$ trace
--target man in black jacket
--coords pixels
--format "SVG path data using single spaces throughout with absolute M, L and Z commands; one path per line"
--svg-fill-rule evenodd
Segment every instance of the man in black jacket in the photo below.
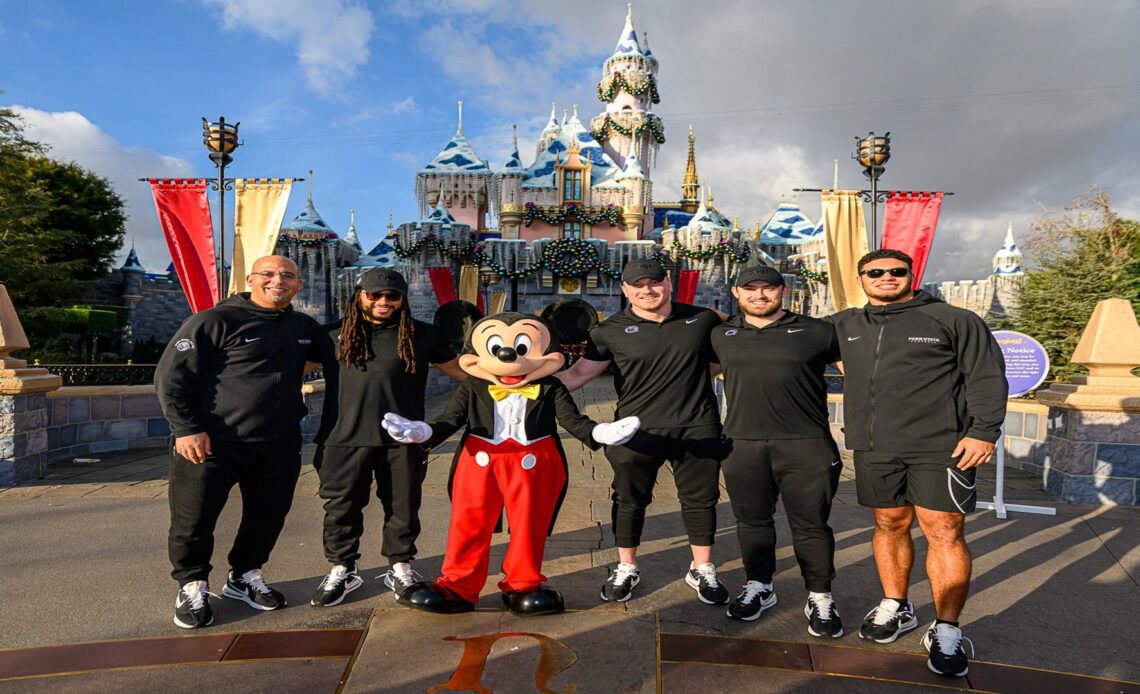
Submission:
M 972 560 L 964 536 L 964 516 L 975 509 L 975 467 L 991 460 L 1004 418 L 1008 391 L 1001 352 L 983 321 L 973 313 L 949 305 L 912 286 L 912 259 L 902 251 L 883 249 L 865 255 L 857 264 L 862 286 L 870 302 L 864 308 L 844 310 L 830 318 L 836 327 L 845 370 L 844 389 L 845 446 L 853 451 L 859 502 L 875 511 L 873 549 L 885 597 L 864 619 L 859 637 L 886 644 L 919 625 L 907 595 L 914 551 L 910 531 L 916 517 L 929 545 L 926 565 L 937 616 L 922 642 L 929 651 L 928 668 L 941 675 L 961 677 L 969 670 L 958 619 L 968 594 Z
M 174 439 L 168 493 L 171 515 L 168 544 L 173 576 L 181 587 L 175 602 L 174 624 L 185 629 L 207 626 L 213 622 L 208 587 L 215 524 L 235 483 L 240 487 L 243 504 L 241 522 L 228 559 L 231 568 L 223 594 L 263 611 L 285 607 L 285 596 L 265 583 L 261 571 L 279 535 L 291 503 L 300 468 L 300 422 L 307 412 L 301 393 L 303 371 L 317 322 L 292 308 L 291 301 L 303 284 L 296 265 L 286 257 L 268 256 L 256 260 L 246 280 L 251 288 L 187 319 L 175 334 L 160 360 L 156 374 L 156 391 Z

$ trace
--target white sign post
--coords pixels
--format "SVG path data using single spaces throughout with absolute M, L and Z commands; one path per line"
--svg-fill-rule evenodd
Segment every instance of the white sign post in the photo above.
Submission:
M 999 330 L 992 333 L 1001 348 L 1005 359 L 1007 382 L 1009 386 L 1009 397 L 1016 397 L 1035 390 L 1044 380 L 1049 368 L 1048 356 L 1042 345 L 1030 336 L 1014 331 Z M 994 502 L 977 502 L 977 508 L 994 510 L 998 519 L 1006 519 L 1009 511 L 1048 515 L 1056 515 L 1056 508 L 1004 503 L 1005 428 L 1003 423 L 996 447 L 996 481 Z

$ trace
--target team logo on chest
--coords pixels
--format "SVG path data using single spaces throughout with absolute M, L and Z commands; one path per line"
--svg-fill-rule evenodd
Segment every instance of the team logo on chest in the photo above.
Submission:
M 190 350 L 194 348 L 194 344 L 192 340 L 184 338 L 179 340 L 175 343 L 175 347 L 178 351 L 183 352 Z
M 725 331 L 724 335 L 727 337 L 731 337 L 737 335 L 738 331 L 738 330 L 734 329 L 730 329 Z
M 639 331 L 639 327 L 637 326 L 629 326 L 624 329 L 625 333 L 631 334 L 638 333 Z

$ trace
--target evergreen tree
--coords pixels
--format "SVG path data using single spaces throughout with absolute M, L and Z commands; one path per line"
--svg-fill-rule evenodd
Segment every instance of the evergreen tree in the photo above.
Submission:
M 1099 189 L 1093 189 L 1060 212 L 1045 212 L 1034 224 L 1033 232 L 1027 242 L 1028 276 L 1016 294 L 1016 307 L 1008 327 L 1035 337 L 1045 347 L 1051 362 L 1053 380 L 1064 380 L 1085 370 L 1069 360 L 1097 303 L 1106 298 L 1126 298 L 1132 302 L 1134 310 L 1140 309 L 1140 222 L 1121 219 L 1112 211 L 1109 198 Z

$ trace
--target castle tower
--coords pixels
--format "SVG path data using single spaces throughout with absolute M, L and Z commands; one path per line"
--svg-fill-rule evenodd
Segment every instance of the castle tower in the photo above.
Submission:
M 561 127 L 557 120 L 557 113 L 556 102 L 552 102 L 550 118 L 543 130 L 536 145 L 536 150 L 535 157 L 538 158 L 561 133 Z
M 1023 256 L 1014 239 L 1012 231 L 1012 223 L 1010 221 L 1002 247 L 998 250 L 993 259 L 993 275 L 1001 277 L 1024 276 L 1021 267 Z
M 350 245 L 356 248 L 359 252 L 363 253 L 363 251 L 357 232 L 355 225 L 355 211 L 354 208 L 350 210 L 350 223 L 344 241 Z
M 513 135 L 513 146 L 511 154 L 504 166 L 504 170 L 499 176 L 500 205 L 499 214 L 501 239 L 519 239 L 519 227 L 523 220 L 523 202 L 520 188 L 524 172 L 518 148 L 517 125 L 512 125 Z M 554 106 L 552 103 L 552 114 L 548 129 L 554 122 Z M 544 130 L 543 137 L 547 136 Z
M 699 193 L 700 187 L 695 158 L 695 139 L 692 124 L 689 124 L 689 137 L 687 161 L 682 186 L 682 198 L 680 202 L 682 210 L 690 214 L 695 213 L 699 206 Z
M 454 218 L 476 230 L 486 228 L 486 217 L 491 199 L 495 200 L 496 177 L 487 164 L 478 157 L 462 131 L 462 101 L 460 101 L 457 132 L 433 160 L 417 173 L 415 188 L 416 197 L 420 207 L 420 214 L 424 215 L 442 199 Z
M 646 175 L 640 163 L 636 151 L 631 151 L 626 158 L 624 167 L 614 181 L 624 185 L 628 192 L 627 202 L 623 207 L 623 218 L 626 231 L 626 240 L 638 240 L 637 230 L 643 226 L 651 197 L 651 182 Z
M 640 153 L 643 167 L 652 167 L 657 147 L 666 141 L 662 119 L 652 112 L 652 105 L 660 102 L 656 80 L 658 61 L 648 50 L 648 46 L 642 47 L 633 26 L 632 5 L 629 5 L 624 27 L 613 54 L 602 65 L 602 75 L 597 87 L 598 100 L 605 105 L 605 110 L 591 120 L 591 129 L 595 139 L 602 144 L 606 153 L 620 167 L 624 167 L 626 153 L 635 150 Z
M 993 288 L 992 301 L 989 306 L 989 313 L 995 317 L 1011 314 L 1015 309 L 1017 291 L 1024 282 L 1026 276 L 1022 269 L 1023 256 L 1014 239 L 1012 231 L 1012 222 L 1009 222 L 1003 244 L 993 258 L 993 273 L 991 277 Z

